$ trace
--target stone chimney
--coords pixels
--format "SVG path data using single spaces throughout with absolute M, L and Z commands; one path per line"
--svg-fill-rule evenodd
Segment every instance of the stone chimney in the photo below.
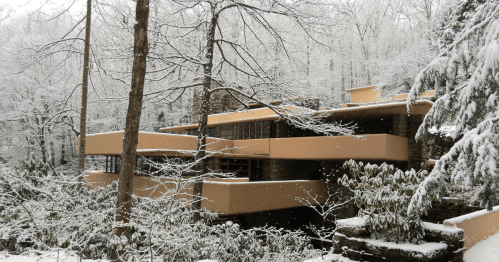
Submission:
M 245 99 L 238 93 L 232 91 L 233 96 L 228 92 L 224 90 L 220 90 L 211 94 L 210 99 L 210 105 L 209 114 L 216 114 L 230 111 L 238 107 L 242 106 L 238 100 L 234 98 L 234 96 L 238 97 L 240 100 L 245 101 Z M 202 93 L 203 87 L 196 87 L 193 92 L 192 107 L 192 124 L 198 124 L 200 116 L 200 109 L 202 97 Z M 238 87 L 238 89 L 242 90 L 242 87 Z

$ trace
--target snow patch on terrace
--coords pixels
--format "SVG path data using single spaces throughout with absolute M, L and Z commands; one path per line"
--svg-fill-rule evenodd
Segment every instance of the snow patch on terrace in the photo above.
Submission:
M 336 223 L 338 227 L 343 228 L 341 227 L 356 228 L 361 228 L 365 226 L 367 218 L 367 216 L 363 216 L 365 217 L 354 217 L 345 219 L 337 220 Z
M 299 180 L 279 181 L 263 181 L 243 182 L 227 182 L 217 181 L 203 180 L 203 183 L 218 184 L 228 184 L 237 183 L 237 185 L 245 184 L 249 184 L 253 185 L 258 184 L 290 184 L 306 182 L 313 181 L 321 181 L 319 180 Z
M 484 209 L 485 210 L 478 211 L 464 215 L 457 217 L 445 220 L 444 223 L 447 223 L 455 225 L 463 222 L 469 220 L 482 216 L 483 216 L 490 213 L 488 211 Z M 498 211 L 499 210 L 499 206 L 494 206 L 492 212 Z
M 302 262 L 352 262 L 355 260 L 351 260 L 342 256 L 341 254 L 327 254 L 329 255 L 324 255 L 324 259 L 320 258 L 322 257 L 306 260 Z
M 392 242 L 387 242 L 383 240 L 379 239 L 350 238 L 348 239 L 353 239 L 359 241 L 366 242 L 368 245 L 376 247 L 384 247 L 392 249 L 408 251 L 409 252 L 418 252 L 423 254 L 429 257 L 432 257 L 437 254 L 439 250 L 443 250 L 447 249 L 447 244 L 443 243 L 424 243 L 420 244 L 404 243 L 399 243 L 399 244 Z M 339 235 L 341 233 L 336 233 Z
M 443 225 L 441 224 L 436 224 L 427 222 L 423 222 L 425 229 L 435 232 L 440 232 L 444 235 L 450 236 L 454 236 L 459 235 L 459 233 L 464 231 L 463 229 L 455 227 Z
M 394 242 L 387 242 L 383 240 L 379 239 L 366 239 L 362 238 L 346 237 L 349 239 L 355 240 L 361 242 L 365 242 L 368 246 L 377 247 L 383 248 L 383 247 L 396 250 L 400 250 L 405 251 L 409 253 L 416 252 L 431 258 L 441 253 L 447 249 L 447 244 L 443 243 L 433 243 L 435 242 L 418 244 L 408 243 L 400 243 L 398 244 Z M 344 236 L 341 232 L 336 234 Z

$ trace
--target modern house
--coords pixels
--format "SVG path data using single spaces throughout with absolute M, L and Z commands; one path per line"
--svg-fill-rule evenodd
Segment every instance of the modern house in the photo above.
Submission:
M 398 95 L 388 98 L 381 98 L 381 92 L 373 86 L 347 90 L 351 95 L 351 102 L 338 108 L 319 108 L 319 101 L 305 100 L 299 105 L 285 105 L 284 101 L 272 101 L 268 103 L 295 110 L 307 107 L 308 114 L 323 114 L 328 116 L 323 119 L 329 122 L 354 123 L 356 136 L 323 136 L 312 131 L 299 129 L 289 124 L 271 109 L 253 103 L 248 110 L 229 112 L 238 104 L 220 92 L 211 103 L 212 114 L 208 118 L 208 129 L 207 150 L 210 155 L 208 165 L 211 170 L 222 172 L 234 172 L 235 178 L 213 178 L 204 180 L 202 207 L 236 219 L 248 227 L 268 224 L 292 228 L 306 224 L 314 218 L 307 206 L 296 198 L 308 199 L 309 195 L 318 195 L 317 201 L 324 202 L 328 191 L 341 191 L 348 195 L 348 190 L 326 180 L 335 181 L 346 172 L 340 168 L 345 161 L 351 159 L 373 163 L 387 162 L 401 169 L 428 169 L 429 149 L 424 140 L 417 141 L 413 138 L 425 115 L 432 106 L 433 91 L 426 92 L 413 106 L 408 116 L 405 100 L 407 95 Z M 193 102 L 193 124 L 189 125 L 162 128 L 160 133 L 140 132 L 137 146 L 138 172 L 150 170 L 151 166 L 139 159 L 147 158 L 158 163 L 166 157 L 192 158 L 196 148 L 199 113 L 199 95 L 195 92 Z M 105 156 L 105 162 L 102 172 L 87 173 L 86 177 L 91 187 L 103 186 L 118 178 L 123 131 L 88 135 L 86 145 L 86 155 Z M 134 191 L 137 195 L 155 197 L 165 191 L 165 187 L 150 188 L 153 183 L 148 176 L 137 174 L 134 180 Z M 339 211 L 338 218 L 355 216 L 357 212 L 353 204 Z

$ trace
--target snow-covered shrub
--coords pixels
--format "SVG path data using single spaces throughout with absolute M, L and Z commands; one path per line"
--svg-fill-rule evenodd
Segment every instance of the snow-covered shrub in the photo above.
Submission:
M 312 249 L 309 238 L 303 233 L 271 228 L 256 228 L 245 230 L 241 230 L 238 225 L 231 222 L 219 225 L 211 225 L 207 223 L 179 223 L 175 225 L 169 225 L 168 229 L 159 224 L 150 230 L 138 230 L 132 235 L 133 239 L 143 239 L 138 241 L 123 239 L 121 244 L 126 251 L 125 260 L 137 259 L 150 261 L 152 251 L 153 258 L 162 261 L 196 261 L 206 259 L 221 261 L 242 261 L 246 262 L 267 261 L 300 261 L 318 254 Z
M 119 238 L 112 232 L 116 226 L 114 218 L 117 194 L 117 182 L 112 183 L 108 187 L 91 190 L 76 177 L 53 172 L 48 166 L 30 161 L 19 169 L 4 165 L 0 165 L 0 231 L 1 249 L 9 248 L 14 253 L 23 252 L 26 248 L 44 250 L 55 248 L 63 248 L 78 252 L 85 258 L 97 258 L 111 257 L 113 250 L 117 250 L 123 261 L 173 261 L 195 261 L 203 259 L 213 259 L 221 261 L 297 261 L 317 255 L 310 245 L 309 239 L 302 233 L 267 228 L 243 230 L 231 222 L 221 225 L 212 226 L 211 222 L 217 215 L 206 211 L 201 212 L 201 220 L 196 223 L 192 222 L 192 212 L 189 201 L 174 200 L 179 194 L 179 189 L 188 183 L 180 179 L 176 180 L 179 187 L 168 191 L 161 197 L 156 199 L 132 196 L 132 218 L 127 231 Z
M 238 225 L 229 221 L 225 224 L 211 227 L 206 227 L 207 231 L 201 232 L 197 245 L 193 246 L 194 250 L 199 248 L 199 252 L 191 252 L 191 255 L 194 260 L 199 259 L 211 259 L 219 261 L 242 261 L 246 262 L 261 261 L 299 261 L 317 254 L 313 249 L 307 236 L 302 232 L 287 231 L 282 229 L 270 228 L 256 228 L 245 230 L 241 230 Z M 189 254 L 184 255 L 189 257 Z
M 114 201 L 116 197 L 116 190 L 111 189 L 114 185 L 107 189 L 90 191 L 75 177 L 53 172 L 46 164 L 38 163 L 31 159 L 18 168 L 14 168 L 2 165 L 0 169 L 0 238 L 9 242 L 11 251 L 22 252 L 24 248 L 46 249 L 60 247 L 83 252 L 102 257 L 106 252 L 105 248 L 112 228 L 108 221 L 112 221 L 114 216 Z
M 351 176 L 344 175 L 338 182 L 347 187 L 354 193 L 354 201 L 360 207 L 359 216 L 367 216 L 366 223 L 370 232 L 374 234 L 377 238 L 381 236 L 397 242 L 406 240 L 411 241 L 421 239 L 424 235 L 424 228 L 422 220 L 420 218 L 421 213 L 411 213 L 407 214 L 407 208 L 412 197 L 419 185 L 427 175 L 427 171 L 421 171 L 417 172 L 413 169 L 405 172 L 385 163 L 379 165 L 358 163 L 353 160 L 349 160 L 344 164 L 343 168 L 349 168 Z M 427 206 L 421 211 L 425 212 L 431 206 Z

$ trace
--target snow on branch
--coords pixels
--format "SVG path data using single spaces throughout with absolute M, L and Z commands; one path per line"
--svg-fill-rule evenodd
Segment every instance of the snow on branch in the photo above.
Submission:
M 354 130 L 356 126 L 351 124 L 345 124 L 334 122 L 326 122 L 325 118 L 331 114 L 318 112 L 320 111 L 304 108 L 298 108 L 292 105 L 282 105 L 276 106 L 268 102 L 266 102 L 254 96 L 249 95 L 236 88 L 230 87 L 220 87 L 210 90 L 213 92 L 223 90 L 233 93 L 237 93 L 251 101 L 258 103 L 272 110 L 289 124 L 301 129 L 314 131 L 316 133 L 331 136 L 335 136 L 339 135 L 350 136 L 354 135 Z M 243 103 L 244 107 L 248 107 L 248 104 Z
M 497 171 L 498 148 L 499 86 L 499 0 L 489 0 L 482 3 L 475 3 L 476 8 L 467 8 L 464 1 L 458 2 L 455 6 L 451 6 L 449 10 L 456 9 L 447 14 L 449 21 L 443 24 L 440 32 L 441 38 L 445 38 L 445 32 L 452 32 L 456 33 L 452 42 L 424 69 L 417 76 L 408 97 L 407 106 L 409 110 L 421 93 L 428 89 L 434 88 L 439 98 L 428 113 L 418 131 L 417 138 L 423 137 L 431 127 L 439 127 L 444 124 L 455 126 L 453 138 L 463 137 L 436 164 L 435 168 L 420 186 L 410 204 L 408 212 L 416 210 L 430 202 L 433 197 L 441 198 L 446 191 L 447 181 L 460 184 L 465 191 L 476 185 L 482 186 L 478 196 L 481 206 L 490 210 L 498 202 L 499 178 Z M 458 33 L 451 25 L 458 22 L 465 24 Z

